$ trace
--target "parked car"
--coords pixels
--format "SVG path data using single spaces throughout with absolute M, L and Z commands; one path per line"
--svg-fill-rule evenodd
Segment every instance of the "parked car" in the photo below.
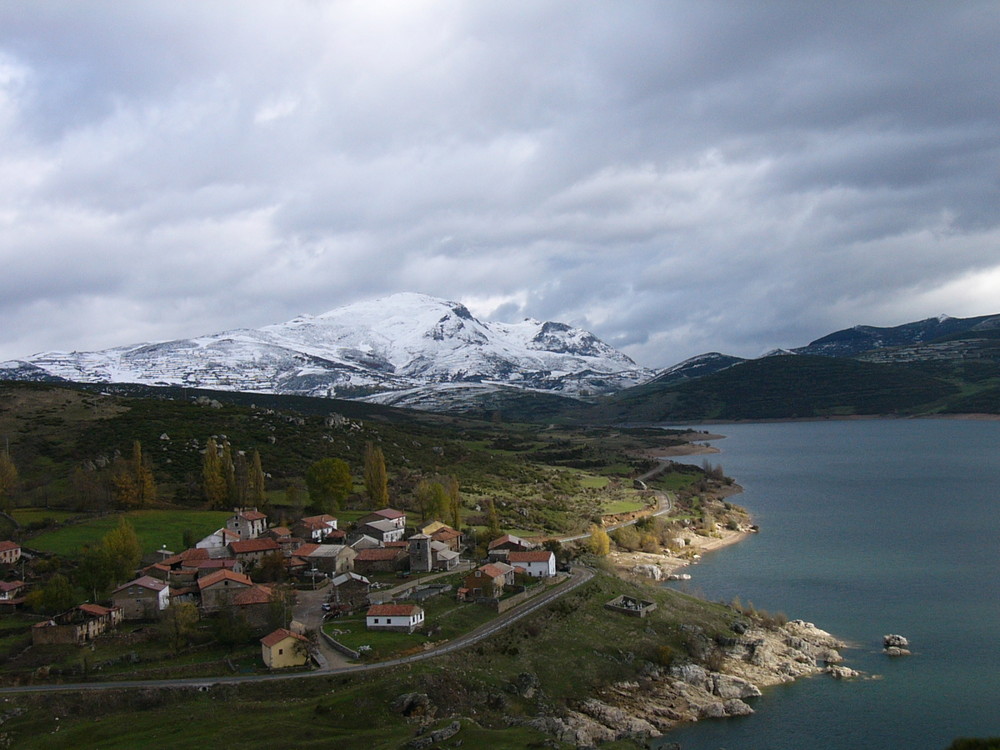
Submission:
M 327 611 L 327 612 L 331 610 L 331 604 L 329 603 L 323 603 L 321 606 L 323 611 Z

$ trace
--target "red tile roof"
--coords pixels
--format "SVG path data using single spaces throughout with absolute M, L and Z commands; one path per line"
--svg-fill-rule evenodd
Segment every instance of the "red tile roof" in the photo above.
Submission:
M 546 550 L 535 550 L 531 551 L 511 551 L 507 557 L 508 562 L 512 564 L 517 563 L 524 563 L 539 562 L 548 563 L 553 556 L 553 552 Z
M 20 545 L 14 542 L 10 541 L 2 541 L 0 544 L 0 552 L 10 551 L 13 550 L 20 549 Z
M 0 591 L 8 592 L 15 591 L 26 585 L 23 581 L 11 581 L 13 582 L 0 581 Z
M 417 614 L 422 611 L 421 607 L 414 605 L 382 604 L 380 605 L 374 605 L 369 608 L 367 612 L 367 616 L 384 616 L 388 617 L 395 616 L 411 616 Z
M 269 648 L 271 648 L 287 638 L 292 638 L 308 642 L 308 639 L 301 635 L 293 632 L 284 628 L 279 628 L 260 639 L 261 643 Z
M 292 552 L 293 556 L 308 557 L 319 548 L 320 545 L 313 543 L 305 543 Z
M 272 598 L 272 592 L 270 588 L 262 585 L 255 585 L 249 588 L 240 590 L 232 598 L 233 605 L 240 606 L 244 606 L 258 604 L 266 604 L 270 602 Z
M 525 549 L 529 548 L 534 545 L 521 538 L 510 534 L 506 534 L 492 541 L 488 545 L 488 549 L 492 550 L 493 549 L 504 544 L 512 544 Z
M 246 554 L 281 550 L 279 545 L 273 538 L 259 538 L 232 542 L 228 545 L 234 554 Z
M 355 558 L 355 562 L 393 561 L 402 556 L 404 552 L 403 548 L 387 547 L 385 548 L 372 548 L 361 550 Z
M 405 517 L 405 513 L 395 509 L 389 508 L 385 508 L 379 510 L 373 511 L 372 515 L 377 515 L 388 520 L 393 520 Z
M 248 510 L 239 512 L 238 515 L 243 518 L 247 520 L 252 521 L 266 519 L 267 517 L 265 514 L 258 511 L 255 509 L 253 510 Z
M 496 578 L 505 576 L 506 571 L 493 564 L 486 564 L 476 569 L 483 572 L 487 576 L 494 579 Z
M 78 605 L 78 609 L 88 614 L 95 616 L 106 616 L 111 612 L 113 608 L 108 608 L 95 604 L 86 603 L 84 604 Z
M 229 580 L 247 586 L 253 585 L 251 580 L 246 576 L 227 569 L 222 569 L 202 578 L 198 579 L 198 587 L 202 590 L 224 580 Z

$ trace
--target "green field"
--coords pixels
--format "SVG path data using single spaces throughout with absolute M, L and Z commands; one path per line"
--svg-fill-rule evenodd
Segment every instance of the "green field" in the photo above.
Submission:
M 62 522 L 66 520 L 80 515 L 79 513 L 72 511 L 41 508 L 20 508 L 12 511 L 11 514 L 21 526 L 27 526 L 30 524 L 50 521 Z
M 183 549 L 183 532 L 190 529 L 198 539 L 220 528 L 231 514 L 223 511 L 148 510 L 103 516 L 43 533 L 25 543 L 29 546 L 40 551 L 71 557 L 78 555 L 86 547 L 98 544 L 107 533 L 117 526 L 122 515 L 133 525 L 145 555 L 164 547 L 175 552 Z

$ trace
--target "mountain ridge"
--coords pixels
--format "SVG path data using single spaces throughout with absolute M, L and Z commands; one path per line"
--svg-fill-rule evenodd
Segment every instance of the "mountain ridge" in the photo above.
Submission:
M 301 315 L 289 321 L 255 329 L 243 328 L 184 339 L 142 343 L 89 352 L 44 352 L 0 365 L 0 373 L 10 373 L 10 379 L 41 379 L 41 374 L 77 382 L 139 383 L 347 398 L 378 397 L 379 403 L 395 403 L 392 394 L 398 394 L 399 406 L 416 399 L 426 403 L 429 389 L 444 384 L 526 389 L 580 398 L 613 391 L 645 380 L 653 374 L 589 332 L 558 322 L 527 319 L 518 323 L 482 322 L 461 303 L 414 293 L 402 293 L 335 308 L 317 316 Z

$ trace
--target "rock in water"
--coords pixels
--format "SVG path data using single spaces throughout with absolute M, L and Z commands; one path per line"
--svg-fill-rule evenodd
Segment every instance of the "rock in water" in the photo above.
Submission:
M 907 638 L 897 634 L 888 634 L 883 636 L 883 641 L 884 653 L 891 656 L 897 656 L 910 655 L 909 642 Z

